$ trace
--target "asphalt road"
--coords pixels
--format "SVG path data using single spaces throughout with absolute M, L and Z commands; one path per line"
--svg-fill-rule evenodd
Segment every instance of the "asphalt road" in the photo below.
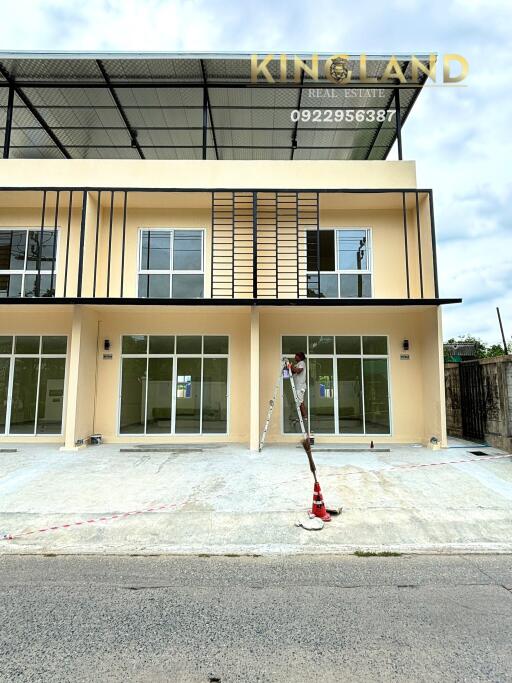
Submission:
M 176 681 L 181 682 L 280 681 L 293 682 L 412 681 L 512 681 L 512 557 L 504 556 L 306 557 L 68 557 L 5 556 L 0 558 L 0 681 Z

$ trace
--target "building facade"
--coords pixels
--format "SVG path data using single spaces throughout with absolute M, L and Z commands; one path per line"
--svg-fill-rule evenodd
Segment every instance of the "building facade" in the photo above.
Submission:
M 8 156 L 0 162 L 0 441 L 5 442 L 59 442 L 66 450 L 81 447 L 96 433 L 107 442 L 130 443 L 241 442 L 256 450 L 283 356 L 306 353 L 308 384 L 306 399 L 310 427 L 319 442 L 427 442 L 433 437 L 446 442 L 441 312 L 437 281 L 432 191 L 417 187 L 415 165 L 412 161 L 283 159 L 31 159 Z M 269 442 L 296 442 L 299 428 L 288 386 L 281 386 L 268 437 Z

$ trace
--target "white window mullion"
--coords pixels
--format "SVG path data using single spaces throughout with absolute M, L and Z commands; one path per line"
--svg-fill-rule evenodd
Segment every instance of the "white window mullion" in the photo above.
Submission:
M 28 229 L 26 230 L 25 249 L 24 264 L 23 268 L 22 279 L 22 287 L 20 297 L 24 297 L 25 295 L 25 278 L 27 270 L 28 250 L 28 245 L 29 231 Z
M 172 389 L 172 401 L 171 424 L 171 434 L 175 434 L 176 411 L 177 399 L 177 368 L 178 358 L 175 353 L 173 356 L 173 366 Z
M 173 268 L 174 248 L 175 230 L 170 230 L 170 246 L 169 255 L 170 259 L 169 266 L 169 294 L 170 298 L 173 298 Z
M 38 371 L 37 382 L 36 395 L 35 410 L 35 414 L 34 435 L 38 434 L 37 433 L 38 413 L 39 406 L 38 403 L 39 402 L 40 382 L 41 368 L 42 358 L 40 354 L 38 357 Z
M 339 406 L 338 388 L 337 365 L 337 358 L 335 354 L 333 357 L 333 385 L 334 405 L 334 423 L 335 429 L 334 431 L 335 435 L 339 435 L 339 412 L 338 414 Z
M 29 229 L 26 230 L 25 247 L 24 265 L 23 270 L 26 271 L 27 269 L 28 249 L 28 247 L 28 246 Z
M 11 353 L 10 359 L 8 384 L 7 401 L 6 419 L 5 432 L 6 436 L 10 434 L 10 424 L 12 408 L 12 400 L 13 382 L 15 363 L 15 358 L 14 353 Z M 15 339 L 13 336 L 13 345 Z
M 147 404 L 148 396 L 149 374 L 149 356 L 147 351 L 146 358 L 146 374 L 145 391 L 144 414 L 144 435 L 148 434 L 147 433 Z M 149 336 L 148 339 L 149 341 Z
M 363 434 L 367 435 L 366 434 L 366 425 L 365 402 L 365 393 L 364 370 L 364 358 L 362 355 L 360 359 L 361 365 L 361 389 L 362 393 L 361 395 L 362 401 L 363 423 Z
M 204 371 L 204 356 L 202 353 L 201 358 L 201 362 L 200 385 L 200 429 L 199 433 L 202 434 L 203 432 L 203 393 Z

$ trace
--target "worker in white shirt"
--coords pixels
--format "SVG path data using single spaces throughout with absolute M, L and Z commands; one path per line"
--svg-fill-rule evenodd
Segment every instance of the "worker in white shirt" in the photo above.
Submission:
M 300 410 L 304 423 L 307 421 L 307 412 L 304 403 L 304 398 L 307 386 L 306 365 L 306 357 L 304 352 L 297 352 L 294 357 L 295 363 L 291 365 L 291 371 L 293 376 L 293 380 L 299 404 Z

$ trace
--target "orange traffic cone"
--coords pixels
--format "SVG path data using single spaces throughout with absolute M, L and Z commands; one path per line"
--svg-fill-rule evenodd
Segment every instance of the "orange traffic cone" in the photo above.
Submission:
M 313 502 L 311 512 L 313 515 L 320 518 L 325 522 L 331 521 L 331 516 L 326 510 L 325 504 L 323 498 L 319 482 L 315 481 L 314 487 L 313 498 Z

